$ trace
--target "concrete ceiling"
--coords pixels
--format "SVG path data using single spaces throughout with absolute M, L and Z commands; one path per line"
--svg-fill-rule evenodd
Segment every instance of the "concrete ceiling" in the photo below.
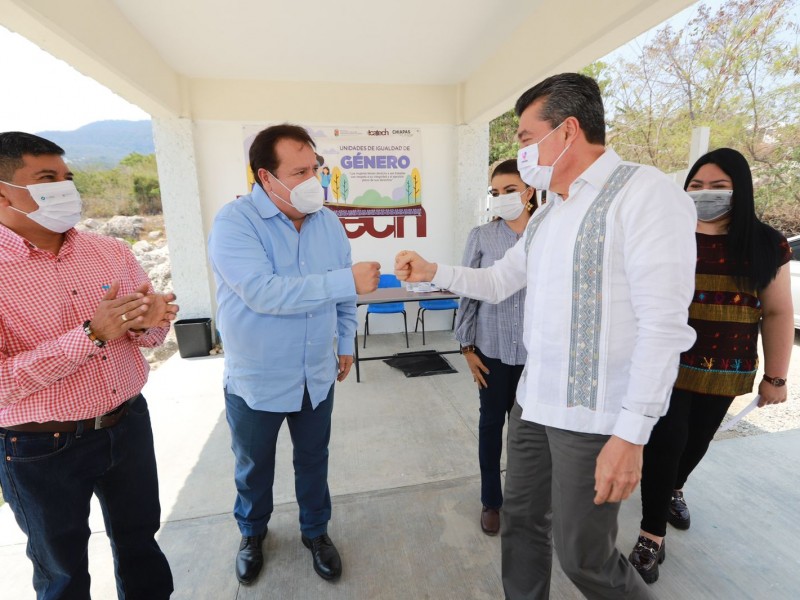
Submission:
M 458 123 L 484 122 L 506 111 L 520 92 L 551 73 L 580 69 L 690 5 L 692 0 L 357 0 L 72 0 L 0 0 L 0 22 L 152 114 L 216 120 L 260 120 L 267 116 L 309 122 L 353 122 Z
M 288 0 L 113 0 L 120 11 L 175 71 L 192 78 L 274 80 L 291 82 L 306 81 L 385 84 L 438 85 L 456 84 L 467 79 L 474 70 L 494 53 L 543 0 L 338 0 Z

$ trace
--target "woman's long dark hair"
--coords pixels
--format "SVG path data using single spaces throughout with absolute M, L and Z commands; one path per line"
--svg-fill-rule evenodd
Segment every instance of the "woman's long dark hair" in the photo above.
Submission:
M 730 148 L 721 148 L 710 152 L 699 158 L 689 171 L 685 182 L 684 189 L 688 188 L 690 182 L 700 168 L 709 163 L 716 165 L 731 178 L 733 190 L 731 219 L 728 230 L 728 238 L 731 257 L 741 278 L 758 290 L 764 289 L 776 276 L 783 257 L 781 246 L 784 237 L 770 226 L 761 222 L 755 214 L 755 209 L 752 176 L 748 162 L 742 154 Z

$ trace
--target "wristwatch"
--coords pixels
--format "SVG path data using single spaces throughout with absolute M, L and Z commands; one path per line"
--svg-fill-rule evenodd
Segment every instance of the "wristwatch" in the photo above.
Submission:
M 763 377 L 763 379 L 772 385 L 776 387 L 782 387 L 786 385 L 786 379 L 777 377 L 771 377 L 765 374 Z
M 476 346 L 474 345 L 465 345 L 467 346 L 462 346 L 460 350 L 462 354 L 474 353 L 476 350 Z
M 99 348 L 103 348 L 106 344 L 106 341 L 99 339 L 96 335 L 91 328 L 91 320 L 86 320 L 82 326 L 84 332 L 94 345 Z

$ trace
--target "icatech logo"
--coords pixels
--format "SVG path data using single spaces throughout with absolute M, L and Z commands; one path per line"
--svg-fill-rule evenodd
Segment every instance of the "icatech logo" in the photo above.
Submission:
M 367 132 L 369 136 L 387 136 L 389 135 L 389 131 L 388 129 L 385 129 L 381 130 L 368 130 Z

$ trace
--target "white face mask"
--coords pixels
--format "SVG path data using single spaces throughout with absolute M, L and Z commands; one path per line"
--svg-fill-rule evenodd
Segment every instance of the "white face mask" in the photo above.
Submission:
M 489 198 L 489 211 L 493 214 L 507 221 L 512 221 L 519 217 L 522 213 L 524 206 L 522 202 L 520 191 L 496 196 Z
M 699 221 L 706 222 L 710 222 L 715 221 L 728 214 L 732 211 L 732 196 L 733 190 L 695 190 L 686 192 L 694 201 Z
M 73 181 L 67 179 L 66 181 L 52 182 L 22 186 L 3 181 L 7 185 L 22 189 L 27 189 L 33 199 L 39 207 L 37 210 L 27 213 L 12 206 L 10 208 L 25 215 L 29 218 L 43 227 L 56 233 L 63 233 L 75 226 L 80 221 L 82 204 L 80 195 Z
M 545 191 L 550 189 L 550 185 L 555 165 L 569 148 L 571 144 L 566 146 L 562 152 L 550 166 L 538 165 L 539 155 L 539 144 L 561 127 L 565 123 L 563 122 L 543 137 L 539 142 L 532 144 L 520 149 L 518 153 L 517 165 L 522 179 L 526 184 L 536 189 Z
M 300 212 L 304 214 L 310 214 L 318 211 L 323 207 L 324 199 L 324 191 L 316 177 L 311 177 L 290 190 L 274 174 L 270 173 L 274 179 L 280 183 L 284 188 L 290 191 L 290 202 L 286 202 L 277 194 L 274 195 L 283 203 L 293 207 Z

